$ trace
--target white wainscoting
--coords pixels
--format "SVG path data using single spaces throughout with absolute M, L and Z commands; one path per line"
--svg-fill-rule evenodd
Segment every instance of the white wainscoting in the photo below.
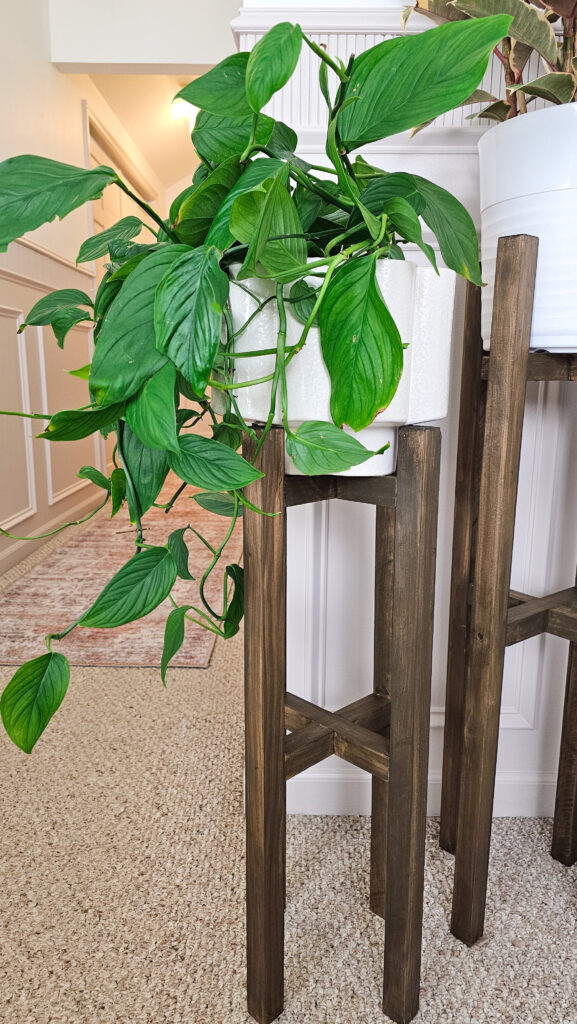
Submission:
M 332 710 L 372 689 L 373 534 L 374 512 L 369 508 L 338 502 L 289 510 L 288 611 L 288 688 Z M 573 584 L 577 552 L 574 510 L 577 505 L 577 387 L 554 383 L 529 386 L 521 465 L 512 583 L 515 588 L 538 595 Z M 554 637 L 536 638 L 509 650 L 506 657 L 495 807 L 496 815 L 552 814 L 564 687 L 567 643 Z M 439 813 L 453 506 L 464 289 L 459 286 L 455 313 L 452 376 L 453 405 L 448 418 L 440 423 L 443 437 L 432 693 L 429 813 Z M 425 175 L 458 195 L 478 224 L 478 124 L 467 120 L 467 108 L 446 115 L 412 140 L 406 134 L 365 148 L 366 159 L 389 170 L 407 170 Z M 248 50 L 271 25 L 282 20 L 298 21 L 306 32 L 344 60 L 399 32 L 401 8 L 309 7 L 256 4 L 253 0 L 232 24 L 239 49 Z M 369 813 L 371 781 L 365 773 L 333 757 L 288 783 L 288 810 L 295 813 Z M 268 111 L 297 130 L 303 158 L 322 163 L 322 128 L 327 117 L 316 84 L 315 57 L 306 47 L 294 80 L 274 98 Z M 494 61 L 482 86 L 495 94 L 500 90 L 501 66 Z M 413 15 L 407 28 L 413 33 L 428 28 L 431 23 Z

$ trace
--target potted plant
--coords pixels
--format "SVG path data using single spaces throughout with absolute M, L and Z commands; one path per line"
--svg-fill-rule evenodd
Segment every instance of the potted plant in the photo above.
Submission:
M 237 452 L 243 433 L 255 434 L 236 400 L 238 392 L 270 384 L 262 441 L 275 418 L 277 394 L 287 433 L 287 447 L 299 472 L 334 473 L 365 462 L 374 454 L 342 426 L 362 430 L 392 401 L 401 377 L 404 341 L 379 289 L 389 266 L 391 304 L 400 284 L 404 242 L 419 244 L 435 268 L 435 253 L 422 239 L 421 219 L 434 231 L 446 266 L 480 284 L 477 239 L 470 216 L 448 192 L 415 175 L 383 172 L 348 154 L 371 142 L 408 129 L 464 101 L 481 79 L 494 46 L 509 29 L 509 15 L 438 27 L 421 35 L 387 40 L 343 65 L 291 24 L 276 24 L 249 53 L 234 53 L 179 94 L 200 109 L 192 137 L 201 162 L 190 186 L 174 200 L 166 221 L 131 192 L 110 167 L 82 169 L 35 156 L 19 156 L 0 163 L 0 246 L 100 195 L 105 187 L 118 187 L 132 196 L 158 228 L 150 242 L 133 242 L 143 225 L 131 216 L 82 244 L 80 262 L 109 254 L 109 263 L 95 298 L 75 290 L 57 291 L 40 300 L 30 312 L 25 324 L 51 324 L 61 346 L 74 323 L 93 320 L 95 349 L 92 365 L 81 370 L 88 382 L 88 403 L 85 408 L 33 415 L 48 422 L 40 436 L 55 444 L 101 431 L 116 433 L 115 468 L 108 479 L 91 466 L 79 471 L 101 488 L 114 516 L 125 503 L 135 530 L 135 555 L 117 572 L 90 608 L 62 633 L 46 637 L 47 652 L 21 666 L 4 691 L 0 705 L 4 727 L 17 745 L 29 753 L 65 695 L 69 680 L 69 662 L 51 646 L 74 628 L 117 626 L 143 617 L 167 598 L 177 577 L 188 579 L 187 527 L 171 532 L 164 547 L 145 544 L 141 519 L 156 500 L 170 469 L 180 482 L 168 509 L 187 485 L 202 489 L 194 498 L 205 507 L 231 517 L 230 534 L 246 500 L 242 489 L 261 474 Z M 328 106 L 327 166 L 313 168 L 295 155 L 296 133 L 261 113 L 271 96 L 291 78 L 304 43 L 319 57 L 319 86 Z M 230 564 L 224 569 L 223 608 L 214 610 L 205 596 L 203 575 L 200 607 L 174 606 L 167 619 L 161 675 L 181 644 L 187 618 L 226 638 L 237 632 L 242 615 L 242 568 Z M 330 386 L 330 417 L 293 426 L 288 417 L 290 375 L 317 323 Z M 277 337 L 265 334 L 273 369 L 249 381 L 234 379 L 234 366 L 247 354 L 233 345 L 268 307 L 276 309 Z M 203 417 L 211 423 L 212 438 L 193 429 Z M 240 308 L 239 294 L 254 303 L 249 316 Z M 217 415 L 210 387 L 219 396 L 221 412 Z M 213 553 L 212 572 L 225 545 Z
M 567 228 L 577 219 L 577 106 L 574 102 L 577 88 L 577 4 L 572 0 L 539 0 L 537 7 L 520 0 L 418 0 L 415 9 L 439 23 L 504 12 L 514 16 L 508 34 L 494 51 L 503 68 L 505 90 L 503 97 L 469 97 L 480 103 L 489 100 L 475 116 L 497 122 L 479 141 L 482 257 L 483 273 L 489 284 L 482 294 L 482 333 L 486 349 L 489 344 L 498 236 L 523 233 L 539 237 L 539 252 L 534 300 L 531 347 L 556 352 L 577 350 L 577 293 L 574 270 L 577 260 L 575 232 Z M 535 77 L 529 73 L 538 59 L 543 71 Z M 534 110 L 536 100 L 546 101 L 550 106 Z

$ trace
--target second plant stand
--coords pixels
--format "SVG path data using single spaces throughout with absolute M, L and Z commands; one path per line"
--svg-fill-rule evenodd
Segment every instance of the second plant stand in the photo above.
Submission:
M 432 641 L 440 449 L 439 428 L 408 426 L 399 430 L 397 474 L 370 478 L 334 476 L 306 477 L 284 475 L 284 429 L 275 427 L 267 437 L 255 464 L 265 475 L 247 488 L 249 501 L 274 517 L 244 509 L 245 607 L 246 824 L 247 922 L 247 996 L 249 1013 L 262 1024 L 273 1021 L 283 1010 L 285 874 L 285 781 L 334 753 L 373 775 L 370 907 L 385 920 L 383 1012 L 399 1024 L 407 1024 L 418 1012 L 420 976 Z M 286 507 L 334 497 L 376 505 L 375 660 L 373 692 L 334 714 L 286 691 Z M 255 454 L 255 441 L 248 440 L 242 453 L 250 460 Z

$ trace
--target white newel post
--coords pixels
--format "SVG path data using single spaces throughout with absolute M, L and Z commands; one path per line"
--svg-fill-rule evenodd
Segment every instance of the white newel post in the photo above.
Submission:
M 336 709 L 372 690 L 372 650 L 374 510 L 338 501 L 288 510 L 288 689 L 330 709 Z M 577 499 L 577 459 L 570 463 L 571 438 L 577 436 L 577 389 L 569 384 L 530 385 L 522 456 L 513 576 L 514 587 L 537 595 L 572 585 L 577 543 L 570 513 Z M 552 814 L 565 672 L 565 642 L 543 636 L 507 651 L 495 809 L 497 814 Z M 332 0 L 317 0 L 316 5 L 246 1 L 232 27 L 239 50 L 249 50 L 268 28 L 280 21 L 298 21 L 309 35 L 343 60 L 401 32 L 401 7 L 377 1 L 357 7 Z M 390 171 L 405 170 L 421 174 L 453 192 L 479 222 L 478 141 L 483 130 L 476 121 L 467 120 L 467 107 L 447 114 L 411 140 L 407 134 L 366 147 L 362 154 L 371 162 Z M 459 279 L 455 314 L 450 413 L 441 423 L 443 443 L 438 544 L 429 788 L 429 813 L 439 813 L 448 611 L 464 289 Z M 288 784 L 288 811 L 295 813 L 368 813 L 370 809 L 370 776 L 336 758 L 329 758 Z M 313 163 L 322 163 L 326 109 L 317 87 L 318 60 L 306 46 L 292 81 L 274 98 L 266 112 L 292 126 L 299 136 L 299 154 Z M 502 71 L 497 62 L 489 70 L 482 87 L 497 95 Z M 431 23 L 415 15 L 408 23 L 408 32 L 427 30 Z M 411 252 L 411 259 L 421 263 L 421 253 Z

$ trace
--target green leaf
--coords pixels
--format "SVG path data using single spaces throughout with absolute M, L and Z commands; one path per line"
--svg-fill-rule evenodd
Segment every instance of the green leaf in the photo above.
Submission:
M 172 532 L 168 538 L 167 544 L 176 564 L 178 576 L 182 579 L 193 582 L 194 578 L 190 573 L 188 565 L 189 555 L 189 551 L 184 539 L 184 534 L 189 527 L 183 527 Z
M 76 440 L 84 438 L 98 431 L 115 422 L 123 414 L 124 406 L 121 402 L 103 409 L 89 410 L 64 410 L 57 413 L 51 418 L 46 429 L 37 436 L 55 442 Z
M 86 311 L 79 308 L 70 307 L 54 315 L 51 325 L 57 340 L 58 347 L 62 349 L 67 335 L 78 323 L 85 321 L 91 321 L 92 317 Z
M 294 282 L 289 293 L 290 305 L 290 309 L 293 314 L 302 324 L 306 324 L 310 315 L 318 298 L 318 290 L 302 280 Z M 318 326 L 318 311 L 314 323 Z
M 176 262 L 159 285 L 156 292 L 154 313 L 157 349 L 171 359 L 198 395 L 204 394 L 220 341 L 223 310 L 228 299 L 229 279 L 219 265 L 220 251 L 215 247 L 205 247 L 189 253 Z
M 126 476 L 124 470 L 120 468 L 116 468 L 112 471 L 110 480 L 111 488 L 111 518 L 113 518 L 121 508 L 126 495 Z
M 226 58 L 209 71 L 184 87 L 176 96 L 201 109 L 219 115 L 235 117 L 243 117 L 253 114 L 246 97 L 245 81 L 249 52 L 238 52 Z
M 176 370 L 172 362 L 168 362 L 144 384 L 141 392 L 127 403 L 125 416 L 132 432 L 147 446 L 154 449 L 179 451 L 176 426 L 175 397 L 175 388 Z
M 493 103 L 473 114 L 467 115 L 467 119 L 473 120 L 479 118 L 484 118 L 501 123 L 508 119 L 511 109 L 511 105 L 505 101 L 500 100 Z
M 293 194 L 293 200 L 295 203 L 300 220 L 304 230 L 306 231 L 312 226 L 319 215 L 323 204 L 322 198 L 300 185 L 298 185 Z
M 453 108 L 469 96 L 482 79 L 494 46 L 507 34 L 511 19 L 507 14 L 491 18 L 453 22 L 413 35 L 389 39 L 366 51 L 355 59 L 345 94 L 346 98 L 357 97 L 356 101 L 340 111 L 338 121 L 341 141 L 348 151 L 414 127 Z
M 231 564 L 226 567 L 225 574 L 225 587 L 226 613 L 224 617 L 223 626 L 224 635 L 227 639 L 235 635 L 238 631 L 244 612 L 244 572 L 241 566 L 237 564 Z M 227 584 L 228 580 L 232 581 L 234 588 L 232 599 L 228 600 L 228 591 Z
M 249 245 L 248 253 L 238 276 L 239 281 L 254 276 L 270 276 L 280 278 L 284 275 L 300 272 L 307 259 L 307 247 L 302 228 L 295 205 L 286 187 L 288 165 L 277 176 L 264 182 L 261 186 L 238 197 L 233 204 L 230 224 L 232 232 L 240 241 Z
M 189 196 L 180 206 L 173 227 L 179 239 L 193 247 L 201 245 L 204 241 L 214 219 L 227 196 L 241 175 L 242 168 L 237 157 L 232 157 L 215 169 Z
M 246 71 L 246 95 L 250 106 L 254 112 L 259 113 L 277 91 L 283 87 L 291 77 L 297 65 L 302 45 L 302 33 L 299 25 L 293 25 L 287 21 L 275 25 L 256 43 L 250 54 Z
M 111 481 L 98 470 L 96 468 L 89 466 L 83 466 L 76 475 L 81 479 L 88 479 L 97 486 L 109 492 L 111 491 Z
M 66 693 L 70 675 L 69 663 L 61 653 L 49 652 L 27 662 L 18 669 L 6 687 L 0 700 L 0 711 L 4 726 L 11 740 L 24 752 L 30 753 L 53 715 L 58 709 Z
M 88 381 L 90 372 L 91 364 L 86 364 L 86 365 L 75 370 L 71 370 L 67 371 L 68 374 L 76 377 L 83 380 Z
M 132 557 L 113 577 L 105 587 L 89 610 L 80 619 L 78 625 L 93 628 L 114 628 L 136 620 L 147 615 L 167 597 L 176 579 L 177 572 L 174 560 L 170 552 L 165 547 L 151 547 L 143 550 Z
M 228 518 L 232 518 L 235 513 L 235 499 L 227 492 L 215 492 L 205 491 L 193 495 L 193 499 L 204 509 L 214 514 Z M 237 515 L 242 516 L 242 508 L 239 507 Z
M 366 461 L 376 453 L 367 449 L 354 437 L 344 432 L 332 423 L 320 421 L 307 421 L 299 426 L 295 433 L 287 434 L 286 449 L 299 471 L 308 475 L 323 475 L 341 472 Z
M 185 616 L 192 606 L 180 606 L 172 609 L 166 620 L 164 638 L 163 650 L 161 660 L 161 678 L 166 687 L 166 672 L 169 664 L 172 659 L 180 649 L 184 640 L 185 630 Z
M 101 281 L 96 294 L 94 305 L 94 316 L 97 320 L 103 318 L 114 299 L 122 286 L 122 281 L 116 281 L 111 282 L 111 271 L 106 271 Z
M 243 117 L 220 116 L 201 109 L 197 117 L 191 138 L 198 155 L 216 166 L 232 156 L 241 156 L 250 141 L 253 122 L 253 113 Z M 258 122 L 255 141 L 260 145 L 266 146 L 272 134 L 276 122 L 271 118 L 261 114 Z
M 24 322 L 20 327 L 18 333 L 22 332 L 26 326 L 51 324 L 55 316 L 72 307 L 83 305 L 93 306 L 92 300 L 85 292 L 75 289 L 61 289 L 52 292 L 41 299 L 33 306 Z
M 135 521 L 136 510 L 142 515 L 149 509 L 158 496 L 168 473 L 169 466 L 166 452 L 151 448 L 141 442 L 126 423 L 124 427 L 123 446 L 123 455 L 127 469 L 135 488 L 138 501 L 138 510 L 134 509 L 129 487 L 127 491 L 131 520 Z
M 496 100 L 496 97 L 482 89 L 476 89 L 467 99 L 458 104 L 458 107 L 463 107 L 479 103 L 488 103 Z M 423 129 L 427 127 L 434 122 L 435 118 L 426 121 L 415 127 L 411 133 L 411 138 L 412 138 Z
M 511 87 L 510 92 L 522 91 L 528 95 L 543 99 L 558 105 L 570 102 L 573 98 L 577 84 L 575 78 L 569 73 L 558 72 L 544 75 L 528 83 Z
M 143 227 L 142 221 L 137 216 L 127 216 L 108 228 L 87 239 L 81 246 L 76 263 L 81 263 L 97 259 L 109 253 L 111 242 L 126 241 L 138 236 Z
M 477 19 L 496 14 L 513 16 L 507 35 L 537 51 L 549 63 L 555 65 L 557 60 L 557 45 L 554 30 L 544 13 L 522 0 L 454 0 L 454 7 L 472 17 Z
M 168 453 L 170 467 L 182 481 L 210 490 L 231 490 L 245 486 L 263 475 L 229 447 L 217 441 L 193 434 L 180 437 L 180 456 Z
M 221 423 L 211 424 L 212 435 L 214 439 L 226 445 L 230 448 L 236 451 L 239 447 L 242 441 L 242 437 L 243 429 L 239 419 L 233 414 L 225 414 Z
M 319 319 L 322 352 L 331 380 L 331 417 L 337 426 L 347 424 L 357 431 L 369 425 L 377 414 L 389 404 L 396 391 L 402 370 L 403 352 L 401 340 L 396 326 L 379 290 L 376 280 L 376 257 L 365 256 L 348 262 L 338 270 L 328 286 L 321 306 Z
M 222 252 L 235 241 L 235 237 L 230 228 L 231 211 L 237 197 L 252 190 L 260 185 L 267 179 L 281 171 L 283 165 L 280 160 L 269 158 L 257 159 L 249 165 L 226 197 L 213 220 L 206 238 L 206 245 L 216 245 Z
M 384 205 L 384 210 L 394 227 L 397 234 L 406 241 L 417 244 L 427 257 L 437 272 L 437 265 L 434 251 L 431 246 L 423 241 L 421 224 L 417 215 L 408 201 L 400 197 L 395 197 L 388 200 Z
M 154 324 L 154 300 L 156 288 L 172 264 L 189 250 L 184 245 L 170 245 L 152 253 L 133 271 L 108 309 L 95 350 L 89 382 L 91 391 L 100 405 L 107 405 L 133 396 L 150 377 L 166 363 L 166 357 L 156 349 Z
M 0 165 L 0 251 L 5 251 L 10 242 L 56 217 L 63 218 L 74 209 L 88 201 L 100 197 L 105 187 L 118 179 L 115 170 L 105 166 L 100 166 L 87 170 L 34 155 L 25 155 L 6 159 Z

